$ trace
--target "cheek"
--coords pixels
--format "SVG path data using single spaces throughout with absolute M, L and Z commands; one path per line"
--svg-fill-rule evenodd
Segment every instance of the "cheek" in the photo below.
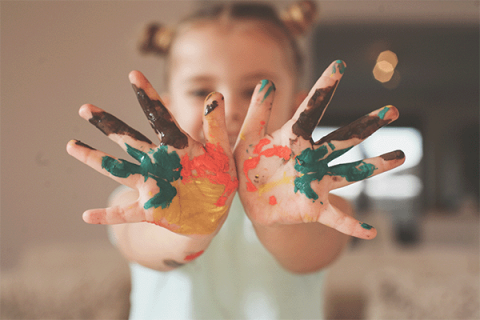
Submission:
M 281 128 L 287 121 L 291 119 L 295 110 L 293 106 L 294 102 L 292 101 L 292 97 L 287 95 L 283 95 L 277 90 L 268 126 L 268 132 L 272 132 Z

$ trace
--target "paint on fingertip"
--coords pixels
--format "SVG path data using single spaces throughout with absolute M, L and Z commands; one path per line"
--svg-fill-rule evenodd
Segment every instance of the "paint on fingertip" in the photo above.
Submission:
M 336 73 L 338 66 L 338 70 L 340 74 L 343 74 L 345 70 L 346 66 L 346 65 L 342 60 L 338 60 L 334 62 L 337 63 L 333 65 L 332 70 L 332 75 Z
M 386 161 L 397 160 L 405 158 L 405 156 L 404 152 L 400 150 L 396 150 L 382 155 L 380 157 L 384 160 Z
M 81 146 L 92 150 L 96 150 L 96 149 L 78 140 L 75 140 L 75 144 L 79 146 Z
M 206 104 L 208 105 L 206 106 L 204 115 L 206 116 L 218 107 L 218 103 L 217 100 L 213 100 L 210 104 Z
M 276 89 L 273 83 L 268 80 L 261 80 L 261 86 L 259 90 L 260 93 L 265 87 L 266 86 L 270 83 L 271 85 L 272 86 L 268 87 L 267 91 L 266 91 L 262 100 L 261 103 L 263 103 L 268 96 L 269 96 L 272 91 L 276 90 Z
M 386 114 L 390 108 L 390 106 L 386 106 L 379 112 L 378 117 L 383 120 Z
M 370 225 L 365 223 L 360 222 L 360 226 L 365 229 L 368 230 L 372 229 L 374 227 Z
M 201 250 L 201 251 L 188 255 L 183 259 L 186 261 L 191 261 L 197 258 L 204 253 L 204 250 Z
M 332 151 L 335 150 L 335 145 L 333 143 L 329 142 L 328 143 L 328 144 Z

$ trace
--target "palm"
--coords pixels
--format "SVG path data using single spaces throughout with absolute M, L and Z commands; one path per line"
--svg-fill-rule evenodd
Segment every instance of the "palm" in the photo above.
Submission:
M 371 113 L 315 142 L 311 139 L 311 134 L 321 118 L 334 92 L 343 72 L 343 62 L 334 62 L 321 77 L 305 100 L 298 109 L 294 117 L 280 129 L 270 135 L 265 133 L 258 123 L 268 120 L 270 106 L 273 100 L 273 94 L 266 94 L 268 85 L 262 89 L 257 88 L 234 153 L 239 173 L 239 193 L 246 211 L 252 221 L 264 225 L 287 224 L 310 222 L 319 222 L 345 233 L 364 238 L 372 238 L 375 234 L 375 230 L 338 210 L 330 204 L 329 197 L 330 191 L 394 168 L 403 162 L 403 155 L 400 151 L 378 157 L 352 163 L 329 166 L 329 162 L 343 154 L 381 127 L 397 118 L 399 112 L 393 107 L 385 107 Z
M 204 136 L 209 137 L 204 145 L 194 140 L 181 130 L 148 81 L 139 72 L 132 72 L 131 80 L 140 103 L 153 128 L 157 133 L 161 141 L 160 145 L 154 145 L 150 140 L 115 117 L 92 105 L 84 105 L 80 110 L 81 116 L 88 120 L 121 146 L 137 162 L 135 163 L 113 157 L 79 142 L 69 143 L 68 151 L 72 155 L 93 168 L 117 181 L 138 191 L 139 198 L 128 206 L 89 210 L 84 213 L 84 220 L 90 223 L 113 224 L 145 221 L 154 223 L 177 233 L 191 235 L 206 235 L 214 233 L 224 220 L 237 186 L 236 172 L 232 156 L 228 146 L 228 138 L 225 132 L 223 98 L 220 94 L 212 94 L 206 102 L 209 111 L 205 116 Z

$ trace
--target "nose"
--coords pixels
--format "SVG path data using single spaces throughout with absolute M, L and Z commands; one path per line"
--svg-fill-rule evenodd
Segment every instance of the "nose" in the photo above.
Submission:
M 227 129 L 229 133 L 234 133 L 238 134 L 241 128 L 244 119 L 248 110 L 248 102 L 245 102 L 242 97 L 235 95 L 231 94 L 226 96 L 225 97 L 225 117 L 226 121 Z

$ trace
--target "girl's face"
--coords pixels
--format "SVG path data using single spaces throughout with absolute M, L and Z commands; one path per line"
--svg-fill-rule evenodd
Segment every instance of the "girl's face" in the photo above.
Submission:
M 171 50 L 171 63 L 170 68 L 168 105 L 181 127 L 195 139 L 203 142 L 202 123 L 202 117 L 205 97 L 212 91 L 220 92 L 224 95 L 226 120 L 227 129 L 231 146 L 233 147 L 242 125 L 247 112 L 252 94 L 257 83 L 263 79 L 268 79 L 274 82 L 277 89 L 271 115 L 268 126 L 268 133 L 278 129 L 294 114 L 296 85 L 293 62 L 286 51 L 277 40 L 263 31 L 261 22 L 245 21 L 230 23 L 209 21 L 191 28 L 180 35 L 176 40 Z

